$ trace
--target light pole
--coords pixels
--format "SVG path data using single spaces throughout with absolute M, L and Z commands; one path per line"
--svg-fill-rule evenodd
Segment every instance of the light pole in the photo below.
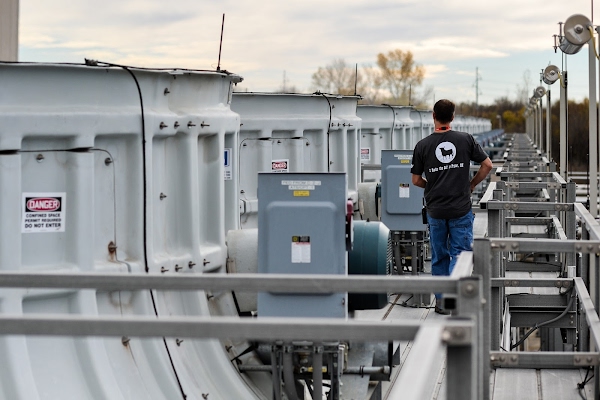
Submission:
M 496 117 L 498 119 L 499 123 L 499 129 L 502 129 L 502 119 L 501 115 L 498 114 Z
M 568 18 L 564 24 L 564 36 L 560 36 L 560 43 L 559 48 L 566 54 L 574 54 L 578 52 L 584 44 L 588 43 L 589 51 L 589 183 L 589 189 L 590 197 L 589 212 L 594 218 L 598 216 L 598 145 L 597 134 L 598 118 L 596 92 L 596 61 L 597 53 L 594 41 L 594 29 L 589 19 L 581 14 L 575 14 Z

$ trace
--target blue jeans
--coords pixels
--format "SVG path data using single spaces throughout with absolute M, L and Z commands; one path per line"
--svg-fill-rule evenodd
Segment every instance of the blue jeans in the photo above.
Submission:
M 433 276 L 449 276 L 452 272 L 457 260 L 458 255 L 463 251 L 472 251 L 473 235 L 473 228 L 474 214 L 470 210 L 465 216 L 453 219 L 437 219 L 427 215 L 430 234 L 431 260 L 431 270 Z M 437 293 L 436 298 L 441 297 Z

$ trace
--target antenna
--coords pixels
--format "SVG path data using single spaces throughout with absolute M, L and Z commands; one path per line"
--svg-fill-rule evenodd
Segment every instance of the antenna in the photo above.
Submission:
M 222 49 L 223 36 L 224 26 L 225 17 L 225 13 L 223 13 L 222 20 L 221 34 L 220 38 L 219 51 L 218 60 L 217 71 L 220 71 L 221 51 Z
M 358 71 L 358 65 L 356 62 L 355 67 L 355 79 L 354 92 L 354 96 L 358 95 L 357 94 L 357 89 Z

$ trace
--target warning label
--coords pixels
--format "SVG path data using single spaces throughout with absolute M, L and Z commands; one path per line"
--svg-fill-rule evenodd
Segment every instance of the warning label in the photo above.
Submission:
M 289 159 L 283 159 L 281 160 L 272 160 L 272 172 L 277 173 L 288 173 L 289 171 Z
M 361 161 L 370 161 L 371 157 L 370 156 L 370 148 L 361 148 L 360 151 L 360 157 Z
M 225 148 L 224 151 L 224 180 L 232 180 L 232 164 L 231 162 L 232 148 Z
M 291 263 L 311 263 L 311 249 L 310 236 L 293 236 L 291 246 Z
M 62 193 L 23 193 L 22 202 L 22 233 L 55 232 L 65 232 L 65 201 L 66 193 Z

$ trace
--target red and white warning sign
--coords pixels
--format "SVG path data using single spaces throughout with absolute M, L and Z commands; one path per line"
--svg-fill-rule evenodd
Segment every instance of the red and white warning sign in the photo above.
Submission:
M 22 233 L 51 232 L 65 232 L 65 203 L 66 193 L 22 193 Z
M 360 151 L 360 160 L 363 161 L 370 161 L 371 157 L 370 156 L 370 148 L 361 148 Z
M 272 160 L 272 172 L 277 173 L 288 173 L 289 171 L 289 159 L 282 159 L 280 160 Z

